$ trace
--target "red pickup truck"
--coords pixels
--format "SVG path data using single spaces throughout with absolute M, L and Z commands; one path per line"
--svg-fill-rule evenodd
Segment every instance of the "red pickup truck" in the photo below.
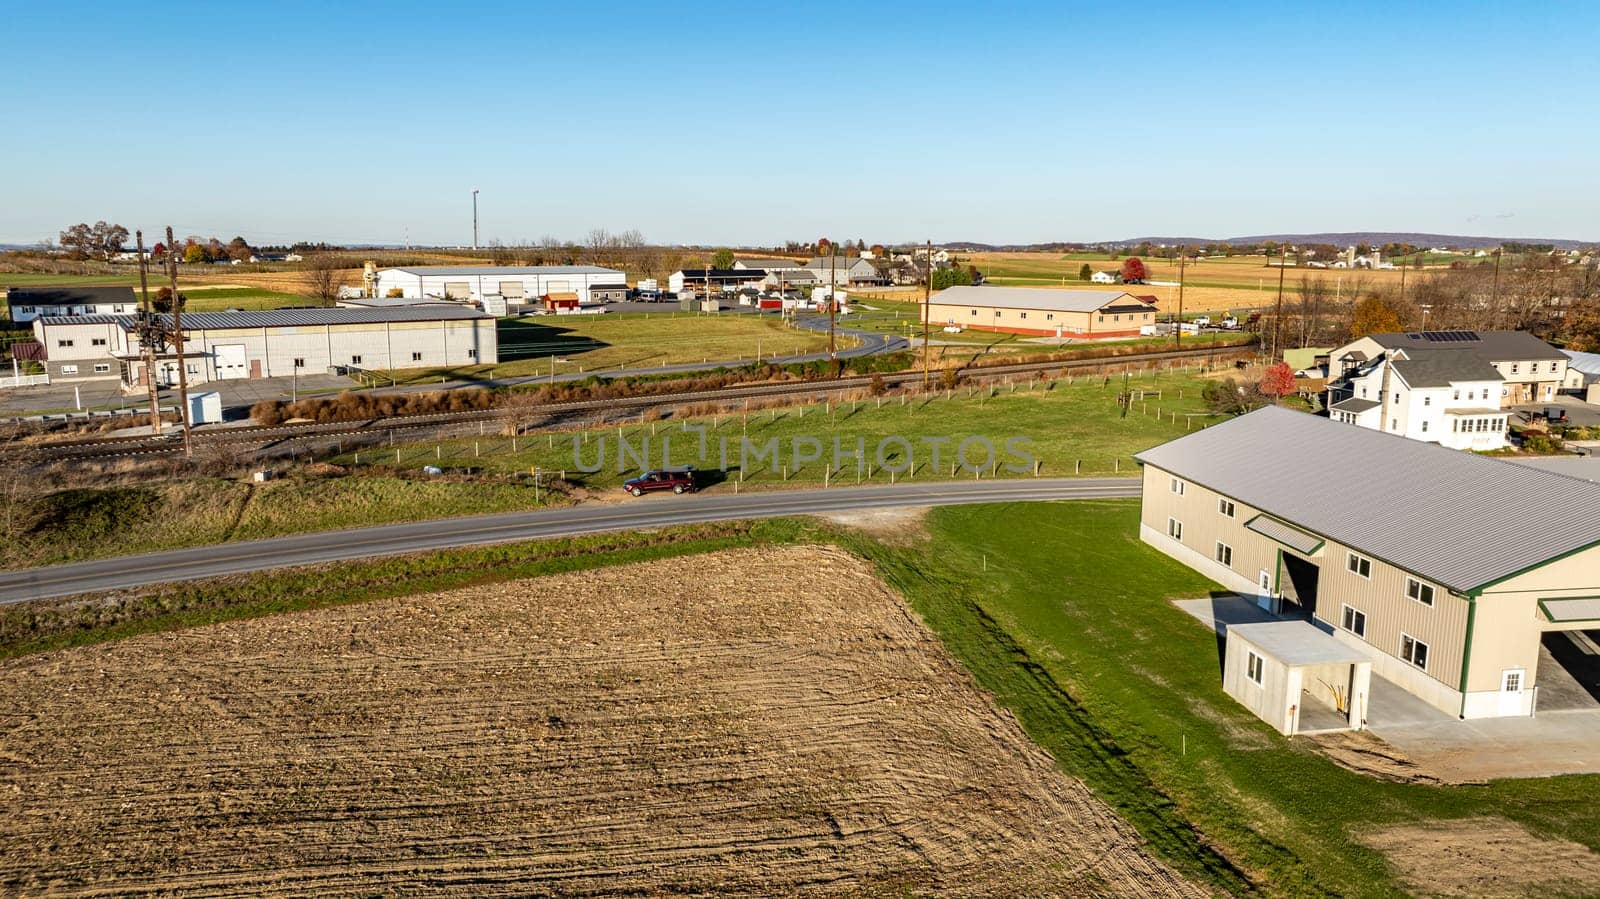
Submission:
M 693 468 L 685 469 L 673 469 L 651 470 L 624 482 L 622 486 L 625 491 L 636 497 L 649 492 L 669 489 L 678 494 L 697 491 Z

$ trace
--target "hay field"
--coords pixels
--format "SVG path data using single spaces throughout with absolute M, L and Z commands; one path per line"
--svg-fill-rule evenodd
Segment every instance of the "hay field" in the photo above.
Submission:
M 1276 301 L 1279 269 L 1262 256 L 1236 256 L 1189 263 L 1185 269 L 1184 311 L 1189 312 L 1237 311 L 1267 307 Z M 1042 252 L 978 252 L 961 254 L 962 260 L 978 267 L 995 285 L 1117 290 L 1116 286 L 1094 284 L 1077 279 L 1081 267 L 1086 263 L 1094 270 L 1118 269 L 1126 255 L 1114 261 L 1106 254 Z M 1285 273 L 1285 299 L 1291 299 L 1301 278 L 1326 281 L 1331 289 L 1347 295 L 1357 282 L 1372 286 L 1399 285 L 1401 271 L 1359 271 L 1289 267 Z M 1176 262 L 1142 256 L 1152 281 L 1178 282 L 1178 267 Z M 1157 295 L 1163 312 L 1176 310 L 1177 288 L 1157 285 L 1130 285 L 1130 292 Z M 1419 274 L 1413 269 L 1405 276 L 1414 280 Z
M 1142 849 L 1136 833 L 1028 739 L 863 562 L 831 547 L 730 550 L 673 563 L 646 564 L 241 621 L 7 661 L 0 682 L 0 765 L 0 891 L 67 895 L 130 894 L 682 894 L 1202 895 Z

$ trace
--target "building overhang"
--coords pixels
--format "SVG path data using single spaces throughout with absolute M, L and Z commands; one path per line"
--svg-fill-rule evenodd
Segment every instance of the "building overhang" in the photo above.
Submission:
M 1273 540 L 1303 555 L 1310 556 L 1317 552 L 1325 545 L 1325 541 L 1318 536 L 1263 513 L 1252 518 L 1244 525 L 1247 529 Z
M 1600 595 L 1586 597 L 1542 598 L 1537 601 L 1540 611 L 1548 622 L 1555 623 L 1600 622 Z

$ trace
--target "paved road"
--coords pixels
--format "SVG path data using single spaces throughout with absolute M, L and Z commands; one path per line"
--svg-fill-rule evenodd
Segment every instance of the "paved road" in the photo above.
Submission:
M 906 483 L 898 485 L 710 495 L 657 495 L 611 504 L 596 503 L 557 509 L 467 517 L 249 541 L 0 573 L 0 604 L 317 563 L 549 537 L 652 528 L 682 524 L 908 506 L 926 506 L 1011 501 L 1036 501 L 1139 496 L 1140 481 L 1128 478 L 1077 478 Z

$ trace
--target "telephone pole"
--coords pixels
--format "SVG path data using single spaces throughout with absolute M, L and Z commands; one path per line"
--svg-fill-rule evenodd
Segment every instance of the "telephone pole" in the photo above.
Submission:
M 178 372 L 180 425 L 182 429 L 185 457 L 192 457 L 192 445 L 190 431 L 185 355 L 185 339 L 181 324 L 181 309 L 183 305 L 178 286 L 176 257 L 172 250 L 174 243 L 173 229 L 170 225 L 166 227 L 168 270 L 172 295 L 173 323 L 172 328 L 173 342 L 175 346 Z
M 1280 272 L 1274 316 L 1273 327 L 1272 350 L 1270 360 L 1276 362 L 1280 351 L 1281 331 L 1281 320 L 1283 300 L 1284 279 L 1286 270 L 1286 252 L 1287 244 L 1280 246 Z
M 924 301 L 922 309 L 922 334 L 923 338 L 922 367 L 922 385 L 925 391 L 928 387 L 930 351 L 929 346 L 929 324 L 931 297 L 931 284 L 933 269 L 931 250 L 931 239 L 926 244 L 927 251 L 924 284 Z
M 1500 312 L 1498 297 L 1501 259 L 1503 255 L 1503 249 L 1497 249 L 1494 253 L 1495 260 L 1493 277 L 1491 303 L 1490 305 L 1491 327 L 1496 327 L 1500 325 Z
M 147 264 L 141 230 L 136 230 L 136 245 L 139 256 L 139 270 L 142 305 L 138 332 L 145 366 L 144 373 L 148 388 L 152 431 L 156 437 L 162 434 L 162 425 L 159 408 L 159 388 L 155 373 L 157 349 L 152 337 L 160 332 L 152 318 L 153 310 L 148 289 Z
M 835 332 L 836 292 L 836 276 L 837 248 L 829 239 L 825 238 L 821 242 L 828 250 L 830 261 L 830 283 L 828 300 L 829 316 L 829 357 L 834 369 L 833 375 L 837 376 L 837 362 Z
M 1175 327 L 1175 347 L 1181 348 L 1181 342 L 1183 318 L 1184 283 L 1186 256 L 1185 247 L 1179 246 L 1179 285 L 1178 298 L 1177 321 Z
M 479 189 L 473 189 L 471 192 L 472 196 L 473 216 L 473 239 L 472 248 L 475 252 L 479 247 L 478 210 L 478 201 Z

